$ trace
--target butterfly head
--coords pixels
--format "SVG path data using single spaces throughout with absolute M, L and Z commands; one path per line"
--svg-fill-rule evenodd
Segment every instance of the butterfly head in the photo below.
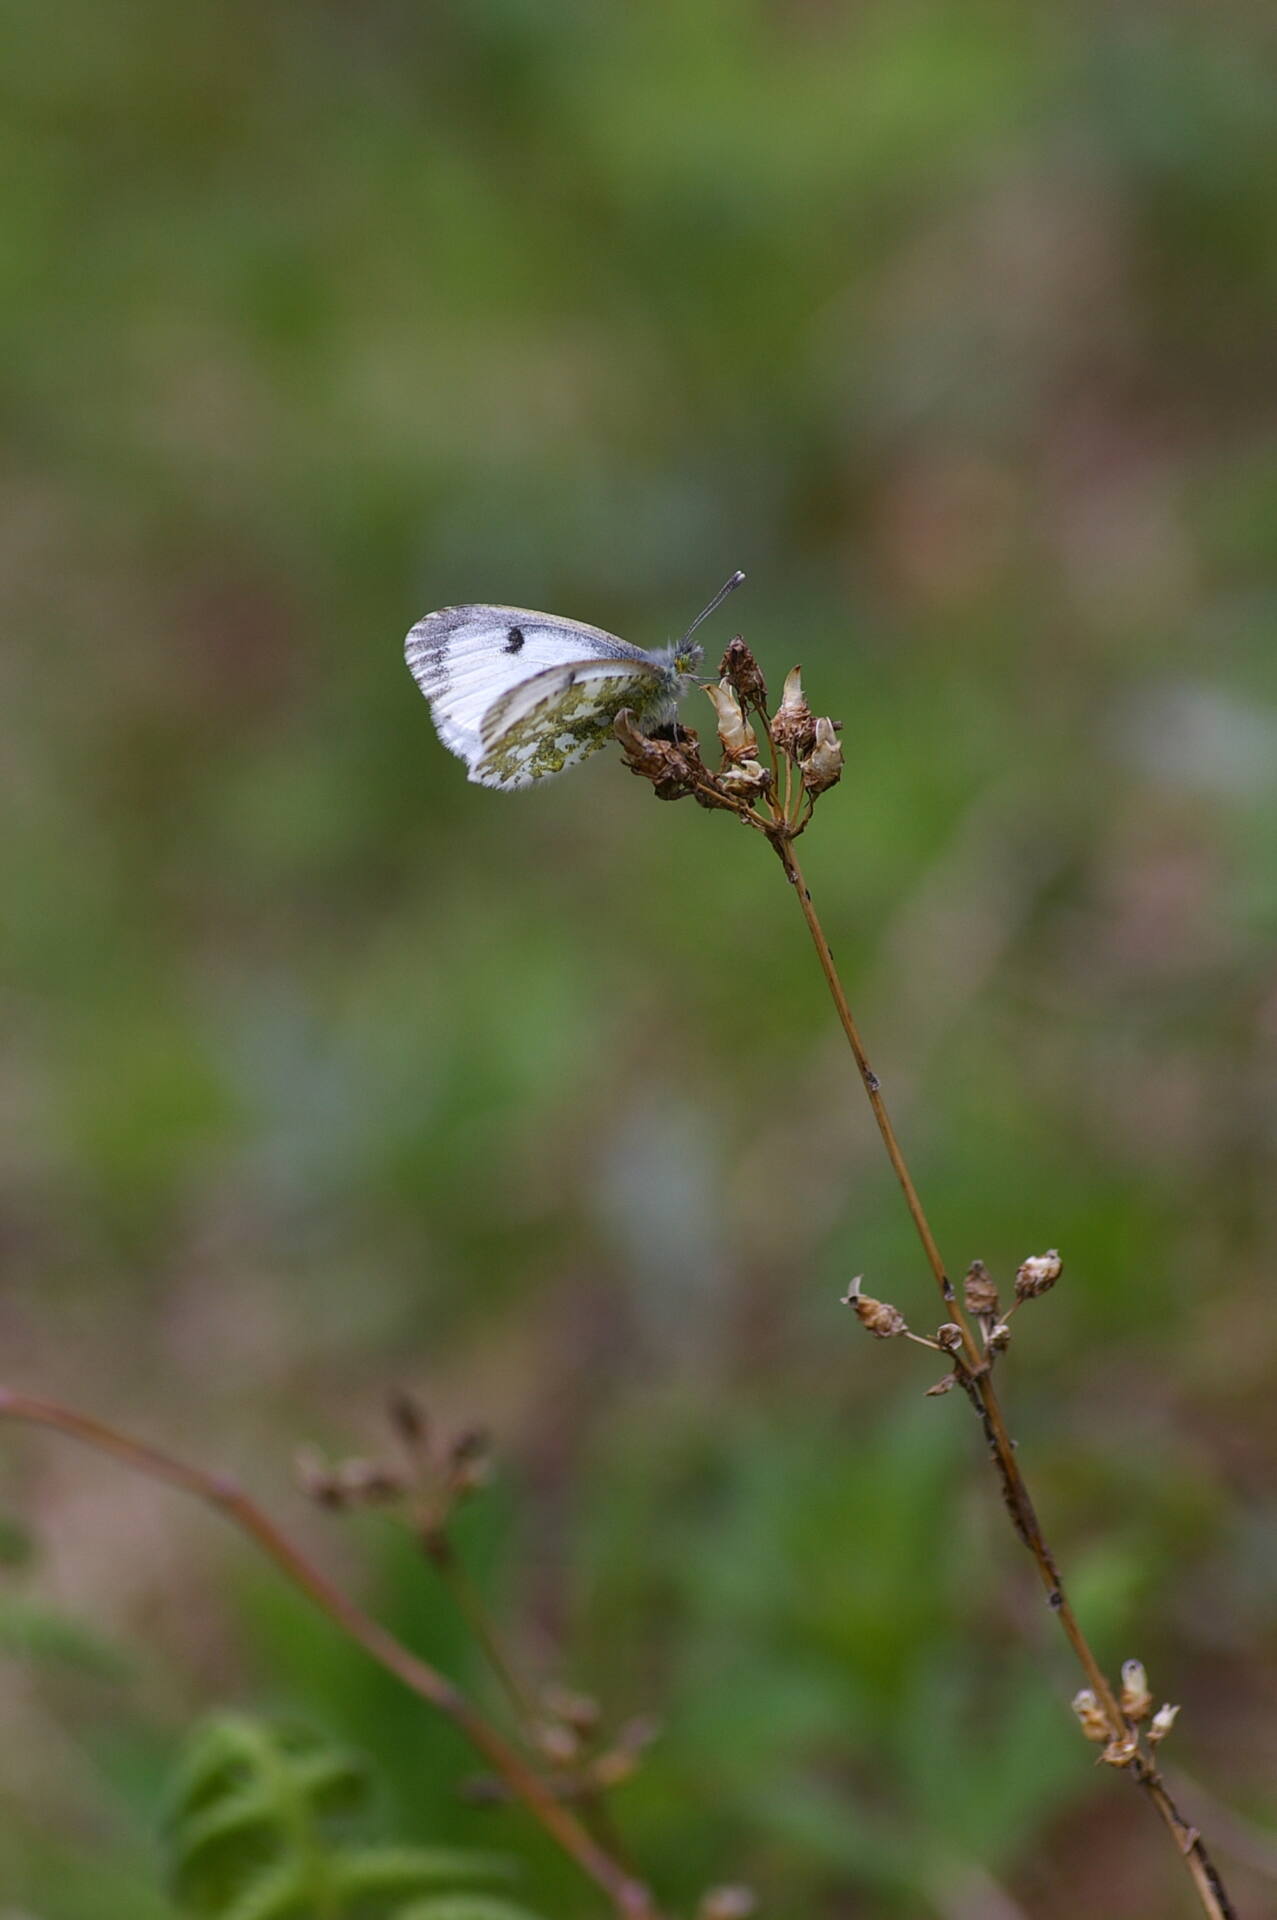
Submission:
M 697 677 L 701 669 L 704 657 L 703 648 L 697 643 L 684 641 L 674 649 L 671 664 L 674 673 L 678 679 L 680 690 Z

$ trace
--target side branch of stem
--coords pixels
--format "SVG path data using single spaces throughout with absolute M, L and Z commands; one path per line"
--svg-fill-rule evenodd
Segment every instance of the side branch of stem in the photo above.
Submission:
M 246 1493 L 231 1481 L 187 1463 L 98 1420 L 57 1403 L 0 1387 L 0 1417 L 53 1429 L 105 1453 L 127 1467 L 182 1490 L 222 1513 L 266 1555 L 338 1628 L 411 1691 L 451 1720 L 553 1841 L 608 1898 L 618 1920 L 663 1920 L 648 1889 L 594 1839 L 570 1808 L 565 1806 L 523 1757 L 446 1677 L 399 1641 L 329 1580 Z

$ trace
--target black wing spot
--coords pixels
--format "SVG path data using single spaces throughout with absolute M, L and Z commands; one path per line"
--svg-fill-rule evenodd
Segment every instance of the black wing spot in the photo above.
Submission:
M 512 655 L 519 654 L 525 643 L 525 635 L 520 627 L 514 626 L 509 629 L 504 648 L 505 652 Z

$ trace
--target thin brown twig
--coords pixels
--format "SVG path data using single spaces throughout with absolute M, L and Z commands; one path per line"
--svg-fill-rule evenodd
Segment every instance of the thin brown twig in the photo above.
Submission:
M 1114 1747 L 1132 1747 L 1125 1767 L 1147 1795 L 1172 1836 L 1196 1888 L 1204 1911 L 1214 1920 L 1236 1920 L 1236 1912 L 1200 1836 L 1176 1807 L 1153 1760 L 1140 1749 L 1110 1684 L 1081 1627 L 1040 1524 L 1014 1450 L 989 1369 L 948 1274 L 892 1122 L 878 1076 L 871 1065 L 804 876 L 795 855 L 790 834 L 779 829 L 768 836 L 793 887 L 888 1156 L 950 1322 L 961 1330 L 962 1352 L 958 1378 L 979 1417 L 1014 1528 L 1032 1556 L 1048 1598 L 1108 1724 Z
M 534 1736 L 536 1718 L 534 1706 L 512 1664 L 505 1654 L 477 1589 L 445 1528 L 440 1526 L 426 1526 L 421 1529 L 420 1537 L 424 1553 L 450 1594 L 459 1614 L 507 1696 L 521 1731 L 528 1740 Z
M 401 1683 L 453 1722 L 553 1841 L 608 1898 L 619 1920 L 663 1920 L 651 1892 L 599 1844 L 524 1759 L 444 1675 L 408 1648 L 334 1585 L 233 1480 L 195 1467 L 108 1424 L 53 1401 L 0 1387 L 0 1417 L 52 1429 L 86 1444 L 145 1475 L 172 1485 L 214 1508 L 251 1539 L 273 1564 L 352 1640 Z

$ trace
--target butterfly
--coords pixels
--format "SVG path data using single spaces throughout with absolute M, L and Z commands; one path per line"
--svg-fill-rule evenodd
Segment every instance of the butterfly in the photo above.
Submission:
M 404 647 L 407 665 L 428 701 L 441 742 L 466 762 L 470 780 L 495 789 L 516 790 L 565 771 L 608 742 L 617 713 L 631 707 L 643 731 L 673 722 L 679 699 L 701 664 L 702 650 L 690 637 L 745 577 L 737 571 L 674 646 L 650 652 L 596 627 L 536 611 L 489 604 L 460 605 L 428 614 L 410 630 Z

